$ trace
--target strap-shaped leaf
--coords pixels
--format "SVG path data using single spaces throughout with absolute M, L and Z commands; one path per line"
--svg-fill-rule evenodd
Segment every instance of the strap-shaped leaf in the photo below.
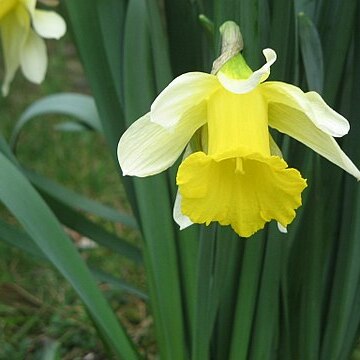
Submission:
M 111 349 L 119 356 L 126 359 L 137 359 L 138 357 L 124 330 L 119 324 L 114 314 L 99 290 L 89 270 L 58 222 L 49 209 L 27 180 L 7 158 L 1 152 L 0 157 L 0 199 L 14 215 L 46 256 L 72 285 L 84 302 Z
M 298 17 L 300 44 L 301 51 L 304 64 L 306 77 L 309 89 L 321 93 L 323 89 L 324 77 L 324 71 L 322 47 L 318 32 L 312 20 L 304 13 L 300 13 Z
M 82 210 L 86 212 L 114 222 L 120 223 L 131 228 L 136 229 L 137 227 L 137 223 L 133 217 L 125 213 L 86 197 L 59 184 L 39 174 L 29 170 L 25 170 L 27 176 L 35 186 L 72 208 Z
M 127 4 L 125 0 L 119 0 L 114 2 L 113 0 L 64 0 L 63 2 L 68 14 L 68 20 L 73 31 L 74 37 L 84 68 L 85 72 L 93 93 L 99 113 L 104 135 L 110 148 L 111 154 L 120 172 L 116 152 L 117 146 L 120 136 L 125 129 L 125 125 L 124 110 L 122 104 L 122 94 L 118 94 L 119 82 L 123 83 L 124 74 L 121 75 L 121 80 L 117 78 L 119 70 L 123 67 L 113 59 L 109 60 L 111 54 L 110 49 L 119 49 L 119 44 L 117 43 L 121 29 L 115 26 L 113 31 L 109 31 L 112 25 L 105 26 L 107 20 L 101 18 L 111 11 L 117 12 L 114 17 L 118 25 L 121 21 L 121 5 Z M 129 200 L 136 216 L 137 216 L 137 206 L 131 178 L 124 177 L 123 180 Z M 113 65 L 119 68 L 113 70 Z M 104 43 L 104 37 L 106 33 L 106 40 Z M 123 50 L 120 55 L 123 57 Z
M 177 246 L 172 215 L 172 202 L 168 180 L 165 174 L 142 179 L 133 179 L 141 222 L 140 223 L 145 242 L 144 247 L 144 256 L 151 299 L 151 305 L 155 319 L 159 351 L 163 359 L 182 360 L 186 357 L 183 308 L 179 274 Z M 156 87 L 154 81 L 152 50 L 150 39 L 147 5 L 143 0 L 130 0 L 128 8 L 125 27 L 124 54 L 124 84 L 126 111 L 126 120 L 128 125 L 149 110 L 151 103 L 156 95 Z
M 114 234 L 109 232 L 102 227 L 88 219 L 70 207 L 48 194 L 44 194 L 44 197 L 48 205 L 63 224 L 96 242 L 100 245 L 104 246 L 118 254 L 123 256 L 139 264 L 142 262 L 142 255 L 140 249 Z
M 7 224 L 7 223 L 0 219 L 0 239 L 7 244 L 15 247 L 34 257 L 44 260 L 48 260 L 45 255 L 28 234 L 12 225 Z M 92 273 L 99 282 L 104 282 L 116 289 L 130 293 L 135 295 L 145 300 L 149 299 L 148 298 L 147 294 L 133 285 L 126 282 L 114 276 L 103 271 L 93 267 L 89 267 Z
M 32 103 L 22 114 L 16 124 L 13 131 L 10 142 L 11 148 L 14 149 L 16 145 L 19 135 L 25 125 L 34 118 L 39 116 L 53 114 L 60 114 L 70 116 L 78 120 L 83 124 L 90 128 L 100 132 L 101 133 L 102 129 L 95 103 L 91 96 L 73 93 L 61 93 L 59 94 L 49 95 Z

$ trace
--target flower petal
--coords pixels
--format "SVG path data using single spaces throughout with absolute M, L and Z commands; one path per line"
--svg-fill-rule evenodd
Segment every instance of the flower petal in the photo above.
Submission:
M 10 85 L 20 64 L 20 59 L 22 47 L 23 47 L 27 38 L 30 27 L 30 19 L 27 10 L 22 5 L 18 5 L 14 11 L 9 12 L 5 17 L 1 19 L 1 35 L 4 58 L 5 71 L 5 75 L 2 87 L 2 92 L 5 97 L 8 94 Z
M 43 39 L 38 36 L 33 30 L 30 30 L 26 41 L 22 49 L 20 58 L 22 71 L 25 77 L 30 81 L 37 84 L 41 83 L 44 79 L 47 67 L 47 59 L 46 46 Z
M 182 197 L 179 191 L 177 191 L 176 197 L 173 210 L 173 217 L 175 222 L 179 225 L 180 229 L 181 230 L 182 230 L 188 227 L 193 224 L 189 217 L 188 217 L 182 213 L 181 208 Z M 186 148 L 183 156 L 183 160 L 189 156 L 193 151 L 189 143 Z
M 282 233 L 287 233 L 288 231 L 287 232 L 287 227 L 286 227 L 282 225 L 278 222 L 277 224 L 278 228 L 278 230 Z
M 177 191 L 176 197 L 173 210 L 173 217 L 175 221 L 179 226 L 181 231 L 182 230 L 192 225 L 193 223 L 188 216 L 184 215 L 182 212 L 181 207 L 182 197 L 179 191 Z
M 320 95 L 315 92 L 304 93 L 301 89 L 295 86 L 281 82 L 267 82 L 261 85 L 261 92 L 269 102 L 284 104 L 305 113 L 308 118 L 322 131 L 334 137 L 341 137 L 348 133 L 350 126 L 348 121 L 342 116 L 328 106 L 324 101 Z
M 24 0 L 20 1 L 22 2 L 25 7 L 26 5 L 26 7 L 28 11 L 31 15 L 34 13 L 36 5 L 36 0 Z
M 206 107 L 204 101 L 203 103 L 187 111 L 183 116 L 175 127 L 171 131 L 158 124 L 151 121 L 149 112 L 130 126 L 120 139 L 118 147 L 118 159 L 124 175 L 132 175 L 142 177 L 153 175 L 165 170 L 171 166 L 180 155 L 196 130 L 206 122 Z
M 206 223 L 207 225 L 213 221 L 217 221 L 222 225 L 230 225 L 240 236 L 248 237 L 264 227 L 265 223 L 274 219 L 281 223 L 284 227 L 293 221 L 295 215 L 295 211 L 301 204 L 301 193 L 306 186 L 306 182 L 296 169 L 287 168 L 285 161 L 276 156 L 264 157 L 258 154 L 251 154 L 242 156 L 236 151 L 225 158 L 207 155 L 202 152 L 193 153 L 180 165 L 177 176 L 177 182 L 182 198 L 181 206 L 183 211 L 194 223 Z M 237 171 L 237 161 L 242 161 L 242 171 Z
M 51 11 L 47 11 L 41 10 L 36 9 L 32 15 L 32 20 L 33 26 L 35 30 L 41 37 L 46 38 L 50 38 L 59 39 L 65 34 L 66 30 L 66 24 L 63 18 L 55 12 Z
M 227 90 L 236 94 L 243 94 L 249 92 L 258 86 L 262 82 L 266 80 L 270 74 L 270 68 L 272 64 L 276 61 L 277 56 L 274 50 L 268 48 L 263 50 L 263 53 L 266 59 L 266 63 L 259 69 L 254 72 L 246 79 L 237 79 L 229 78 L 225 73 L 220 70 L 217 74 L 219 80 L 223 87 L 227 89 Z
M 319 129 L 309 118 L 304 112 L 283 104 L 269 102 L 269 126 L 292 137 L 310 148 L 336 165 L 340 167 L 355 177 L 360 181 L 360 172 L 353 163 L 341 149 L 333 137 Z
M 175 79 L 160 93 L 151 106 L 151 121 L 169 129 L 176 125 L 179 121 L 184 113 L 211 95 L 220 85 L 217 79 L 214 75 L 198 72 L 190 72 L 179 76 Z

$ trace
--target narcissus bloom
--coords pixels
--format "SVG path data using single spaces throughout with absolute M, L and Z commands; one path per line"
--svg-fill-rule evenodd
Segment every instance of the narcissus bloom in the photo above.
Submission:
M 124 175 L 144 177 L 159 173 L 169 168 L 187 148 L 177 174 L 178 193 L 174 208 L 174 219 L 183 229 L 193 223 L 209 223 L 214 221 L 224 225 L 230 225 L 240 236 L 249 237 L 271 220 L 276 220 L 283 231 L 294 219 L 296 210 L 301 204 L 301 193 L 307 185 L 298 170 L 288 167 L 269 132 L 269 127 L 293 137 L 360 180 L 360 172 L 340 148 L 334 138 L 345 135 L 349 130 L 349 124 L 347 120 L 328 106 L 318 93 L 312 92 L 304 93 L 298 87 L 282 82 L 271 81 L 263 82 L 268 78 L 271 66 L 276 60 L 275 51 L 266 48 L 263 52 L 266 59 L 266 64 L 253 73 L 240 53 L 232 57 L 214 74 L 195 72 L 183 74 L 172 81 L 154 101 L 149 112 L 132 124 L 121 138 L 118 147 L 118 157 Z
M 36 83 L 40 83 L 44 78 L 47 66 L 47 60 L 46 47 L 43 38 L 53 38 L 58 39 L 63 36 L 66 30 L 66 26 L 64 20 L 59 15 L 52 11 L 47 11 L 36 9 L 36 0 L 0 0 L 0 27 L 5 69 L 5 75 L 2 87 L 3 96 L 8 94 L 10 84 L 14 77 L 17 70 L 20 66 L 25 77 L 30 81 Z

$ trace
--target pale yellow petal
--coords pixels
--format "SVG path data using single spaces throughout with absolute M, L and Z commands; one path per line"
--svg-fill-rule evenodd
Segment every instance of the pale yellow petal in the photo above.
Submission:
M 36 0 L 18 0 L 19 2 L 23 4 L 23 6 L 25 6 L 30 14 L 33 14 L 35 10 L 36 6 Z
M 359 170 L 341 149 L 333 137 L 318 128 L 309 118 L 305 113 L 301 111 L 286 105 L 273 102 L 275 103 L 269 103 L 269 125 L 277 130 L 290 136 L 307 146 L 336 165 L 343 169 L 355 177 L 360 181 L 360 172 Z
M 320 95 L 315 92 L 304 93 L 301 89 L 293 85 L 281 82 L 267 82 L 259 86 L 263 95 L 269 103 L 277 103 L 287 105 L 304 113 L 314 124 L 317 127 L 324 132 L 335 137 L 340 137 L 348 133 L 350 126 L 348 121 L 341 115 L 329 107 L 321 97 Z
M 278 222 L 277 224 L 278 228 L 278 230 L 282 233 L 287 233 L 288 231 L 287 232 L 287 227 L 286 227 L 282 225 Z
M 180 230 L 182 230 L 188 227 L 194 223 L 187 216 L 182 213 L 181 207 L 182 197 L 179 191 L 177 191 L 176 197 L 173 210 L 173 216 L 174 220 L 179 226 Z M 183 159 L 184 160 L 185 159 L 193 153 L 192 149 L 190 144 L 188 144 L 184 152 Z
M 66 30 L 66 24 L 63 18 L 55 12 L 51 11 L 47 11 L 41 10 L 36 9 L 33 14 L 32 19 L 33 26 L 35 30 L 40 36 L 44 38 L 48 38 L 59 39 L 65 34 Z
M 21 5 L 17 5 L 14 11 L 9 12 L 5 17 L 1 19 L 1 36 L 4 60 L 5 74 L 2 86 L 2 92 L 4 96 L 8 94 L 10 84 L 13 79 L 18 68 L 19 68 L 22 49 L 26 41 L 30 27 L 30 18 L 26 9 Z
M 151 106 L 151 121 L 169 129 L 176 125 L 185 113 L 190 109 L 208 98 L 214 91 L 221 86 L 214 75 L 198 72 L 192 72 L 181 75 L 175 79 L 160 93 Z
M 47 59 L 46 46 L 43 39 L 38 36 L 33 30 L 30 30 L 26 41 L 22 49 L 21 54 L 21 68 L 24 75 L 28 80 L 34 83 L 39 84 L 43 81 L 46 73 L 47 65 Z
M 179 226 L 180 230 L 182 230 L 192 225 L 193 223 L 188 216 L 184 215 L 181 209 L 182 199 L 182 197 L 179 191 L 177 191 L 176 197 L 173 210 L 173 216 L 174 220 Z
M 276 61 L 276 54 L 274 50 L 270 49 L 264 49 L 263 53 L 266 59 L 266 63 L 259 69 L 254 72 L 246 79 L 239 79 L 231 77 L 225 72 L 220 69 L 217 75 L 218 78 L 223 87 L 229 91 L 236 94 L 244 94 L 249 92 L 256 88 L 259 84 L 267 79 L 270 74 L 270 68 L 272 64 Z
M 142 177 L 153 175 L 162 172 L 171 166 L 181 154 L 195 132 L 200 127 L 206 122 L 206 105 L 202 103 L 186 112 L 177 124 L 171 131 L 151 121 L 150 112 L 132 124 L 123 135 L 119 141 L 118 150 L 118 159 L 124 175 L 132 175 Z

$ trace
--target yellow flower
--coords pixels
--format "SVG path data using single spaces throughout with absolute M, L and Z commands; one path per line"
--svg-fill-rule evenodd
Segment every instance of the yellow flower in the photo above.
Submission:
M 239 236 L 248 237 L 264 227 L 265 223 L 274 219 L 278 222 L 280 230 L 286 231 L 286 226 L 294 220 L 296 210 L 301 204 L 301 194 L 307 184 L 296 169 L 289 168 L 269 132 L 269 127 L 293 137 L 360 180 L 360 172 L 340 148 L 334 138 L 345 135 L 349 129 L 349 124 L 345 118 L 331 109 L 316 92 L 303 93 L 299 88 L 289 84 L 274 81 L 264 82 L 270 74 L 270 67 L 276 60 L 275 51 L 266 48 L 263 52 L 266 59 L 266 64 L 253 73 L 240 53 L 230 58 L 219 70 L 216 75 L 197 72 L 186 73 L 173 80 L 155 100 L 151 107 L 151 111 L 133 123 L 121 138 L 118 147 L 118 158 L 124 174 L 142 177 L 156 174 L 170 167 L 186 148 L 185 154 L 177 174 L 178 193 L 174 208 L 174 219 L 182 229 L 194 223 L 209 223 L 216 221 L 223 225 L 230 225 Z
M 55 12 L 36 9 L 36 0 L 0 0 L 0 27 L 5 69 L 5 75 L 2 87 L 2 92 L 4 96 L 8 94 L 10 84 L 14 77 L 17 70 L 20 66 L 25 77 L 30 81 L 36 83 L 40 83 L 44 78 L 47 66 L 47 60 L 46 47 L 43 38 L 53 38 L 58 39 L 63 36 L 66 30 L 66 26 L 64 20 Z

